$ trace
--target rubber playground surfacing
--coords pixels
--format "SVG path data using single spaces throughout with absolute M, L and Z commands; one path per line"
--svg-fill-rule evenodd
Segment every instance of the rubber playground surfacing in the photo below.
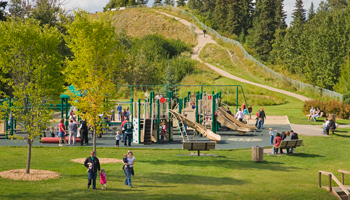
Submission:
M 273 128 L 274 130 L 278 130 L 278 132 L 288 131 L 292 130 L 290 125 L 276 125 L 278 124 L 268 125 L 266 124 L 263 129 L 256 130 L 255 132 L 249 132 L 242 136 L 238 135 L 238 132 L 232 131 L 226 131 L 226 128 L 224 127 L 218 131 L 222 138 L 220 142 L 216 144 L 215 149 L 232 149 L 249 148 L 253 146 L 262 146 L 267 147 L 272 146 L 270 143 L 269 128 Z M 174 134 L 173 141 L 170 143 L 166 142 L 158 144 L 154 143 L 150 145 L 131 143 L 131 148 L 149 148 L 172 149 L 182 149 L 182 138 L 178 134 Z M 97 138 L 97 147 L 114 147 L 115 143 L 115 136 L 113 132 L 109 132 L 101 137 L 103 138 Z M 19 141 L 3 139 L 0 139 L 0 146 L 27 146 L 27 143 L 24 141 Z M 39 143 L 37 139 L 32 146 L 56 147 L 59 145 L 55 143 Z M 205 137 L 193 137 L 192 133 L 193 132 L 189 131 L 189 141 L 210 141 Z M 91 134 L 89 134 L 89 144 L 88 146 L 92 147 L 92 141 Z M 64 145 L 67 147 L 80 147 L 80 143 L 74 145 Z M 124 147 L 124 144 L 120 142 L 120 147 Z M 84 144 L 85 148 L 87 146 Z

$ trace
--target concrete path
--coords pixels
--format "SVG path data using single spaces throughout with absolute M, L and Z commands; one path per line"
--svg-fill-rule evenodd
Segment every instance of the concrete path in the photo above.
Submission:
M 245 83 L 253 85 L 259 87 L 264 88 L 268 90 L 284 94 L 298 99 L 302 101 L 310 100 L 310 99 L 302 95 L 297 94 L 287 91 L 268 86 L 249 81 L 238 77 L 231 74 L 208 63 L 204 63 L 205 64 L 210 68 L 225 77 Z M 202 30 L 197 27 L 196 26 L 195 33 L 197 34 L 198 44 L 197 46 L 193 48 L 193 52 L 191 58 L 199 61 L 203 63 L 203 61 L 199 58 L 200 51 L 203 49 L 206 44 L 210 43 L 217 44 L 215 40 L 214 41 L 210 35 L 206 35 L 206 37 L 203 36 L 203 34 Z M 191 23 L 181 18 L 173 16 L 163 12 L 155 11 L 157 12 L 165 15 L 179 21 L 180 22 L 189 27 L 191 27 Z
M 329 137 L 328 135 L 322 134 L 322 132 L 323 130 L 321 125 L 304 125 L 290 124 L 291 127 L 293 131 L 301 135 L 310 136 L 320 136 Z

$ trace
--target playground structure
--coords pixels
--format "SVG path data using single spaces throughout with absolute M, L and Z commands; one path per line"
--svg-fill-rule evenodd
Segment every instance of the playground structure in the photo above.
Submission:
M 189 138 L 187 134 L 187 130 L 192 130 L 196 133 L 201 134 L 209 139 L 210 141 L 217 142 L 221 141 L 221 136 L 217 134 L 218 130 L 221 125 L 225 126 L 235 131 L 238 131 L 239 135 L 243 135 L 245 133 L 256 129 L 256 127 L 247 125 L 235 119 L 235 117 L 227 113 L 225 109 L 221 107 L 221 91 L 215 94 L 214 91 L 210 94 L 206 92 L 191 93 L 189 90 L 184 98 L 179 98 L 171 91 L 163 97 L 159 93 L 156 97 L 154 91 L 145 96 L 147 97 L 143 103 L 140 98 L 135 103 L 131 97 L 131 117 L 134 127 L 133 138 L 133 142 L 138 144 L 142 143 L 146 145 L 153 143 L 160 143 L 160 136 L 161 124 L 165 124 L 167 129 L 167 134 L 165 134 L 165 141 L 169 142 L 173 141 L 173 134 L 179 134 L 182 138 L 182 142 L 189 142 Z M 238 102 L 236 106 L 238 107 Z

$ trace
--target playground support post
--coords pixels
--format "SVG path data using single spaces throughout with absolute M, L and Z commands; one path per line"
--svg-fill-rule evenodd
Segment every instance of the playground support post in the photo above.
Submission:
M 190 102 L 191 100 L 190 95 L 191 97 L 191 92 L 189 90 L 187 95 L 188 97 L 188 102 L 192 103 Z
M 157 143 L 160 144 L 159 135 L 159 128 L 160 122 L 159 124 L 160 120 L 159 116 L 160 112 L 160 101 L 161 100 L 157 99 Z
M 63 98 L 61 98 L 61 119 L 63 119 L 63 106 L 64 108 L 63 103 Z
M 238 109 L 238 86 L 236 86 L 236 113 Z M 235 113 L 235 112 L 234 111 L 234 113 Z
M 65 104 L 66 108 L 65 109 L 66 113 L 65 111 L 66 117 L 65 123 L 66 129 L 67 131 L 68 129 L 68 118 L 69 120 L 68 111 L 68 98 L 65 98 Z
M 184 99 L 183 102 L 183 108 L 186 108 L 187 97 L 182 98 Z
M 216 133 L 216 129 L 215 114 L 215 107 L 216 95 L 213 94 L 212 99 L 212 132 Z
M 133 112 L 133 98 L 131 98 L 130 106 L 131 110 L 130 108 L 131 117 L 131 121 L 133 124 L 133 117 L 134 119 Z
M 138 99 L 138 131 L 137 129 L 138 135 L 138 143 L 140 143 L 141 139 L 140 123 L 140 119 L 141 105 L 141 101 L 142 100 Z
M 195 112 L 196 122 L 199 123 L 198 110 L 198 104 L 199 94 L 197 94 L 196 97 L 196 103 L 195 101 L 196 105 L 196 107 L 195 110 L 196 108 Z
M 168 131 L 167 129 L 169 137 L 169 142 L 171 142 L 171 133 L 172 135 L 171 131 L 172 123 L 171 117 L 171 113 L 169 111 L 169 126 L 167 127 Z M 172 101 L 172 96 L 173 94 L 171 90 L 169 93 L 169 100 L 168 98 L 169 107 L 168 107 L 170 111 L 172 109 L 171 105 Z

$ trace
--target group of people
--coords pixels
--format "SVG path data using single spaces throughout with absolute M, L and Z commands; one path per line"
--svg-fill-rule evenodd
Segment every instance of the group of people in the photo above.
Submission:
M 273 146 L 273 153 L 276 154 L 278 153 L 278 150 L 280 145 L 282 141 L 287 139 L 287 137 L 291 136 L 290 139 L 291 140 L 297 140 L 298 138 L 298 134 L 293 131 L 293 130 L 285 132 L 279 133 L 278 131 L 276 134 L 276 138 L 275 136 L 275 132 L 278 130 L 273 130 L 271 127 L 269 130 L 270 140 L 270 144 L 274 145 Z M 293 148 L 288 149 L 287 147 L 286 152 L 289 153 L 293 153 Z M 283 150 L 281 148 L 280 150 L 280 154 L 283 154 Z
M 88 145 L 88 127 L 86 121 L 82 121 L 79 128 L 78 129 L 79 123 L 76 122 L 74 118 L 73 118 L 69 120 L 69 124 L 68 126 L 69 130 L 69 134 L 67 133 L 66 128 L 64 124 L 64 119 L 61 119 L 58 127 L 59 127 L 58 137 L 60 137 L 59 144 L 59 146 L 63 146 L 62 141 L 66 144 L 64 145 L 71 145 L 71 144 L 75 145 L 77 136 L 79 137 L 80 135 L 81 141 L 81 147 L 83 144 L 85 140 L 85 144 Z M 55 129 L 56 128 L 52 127 L 51 132 L 51 137 L 55 137 Z M 69 135 L 68 144 L 67 142 L 65 138 L 65 137 Z
M 118 119 L 119 121 L 123 121 L 124 117 L 128 118 L 128 119 L 130 118 L 130 114 L 131 114 L 128 106 L 127 108 L 123 110 L 121 105 L 119 104 L 118 103 L 117 109 Z M 114 107 L 111 111 L 111 121 L 115 121 L 115 110 Z
M 244 115 L 249 115 L 249 119 L 251 119 L 252 112 L 253 110 L 252 111 L 252 106 L 250 105 L 247 109 L 247 106 L 245 102 L 241 105 L 241 108 L 238 108 L 237 112 L 235 116 L 235 118 L 242 122 L 243 122 L 244 118 Z M 226 112 L 227 110 L 227 113 L 232 114 L 228 107 L 227 106 Z M 265 115 L 263 118 L 266 117 Z M 260 111 L 259 112 L 260 114 Z
M 87 169 L 88 175 L 88 179 L 87 188 L 89 189 L 92 183 L 92 189 L 96 191 L 96 184 L 97 174 L 101 175 L 100 176 L 100 182 L 102 189 L 107 189 L 107 182 L 106 173 L 105 169 L 101 169 L 99 160 L 96 156 L 96 154 L 93 150 L 90 155 L 91 156 L 85 159 L 84 165 Z M 129 185 L 130 188 L 132 188 L 131 175 L 134 175 L 134 170 L 133 166 L 135 162 L 135 157 L 133 156 L 133 152 L 129 150 L 127 154 L 124 154 L 123 161 L 123 166 L 122 168 L 126 177 L 125 181 L 124 182 L 125 185 Z
M 316 118 L 319 117 L 320 117 L 321 113 L 320 108 L 317 108 L 316 111 L 314 107 L 311 107 L 310 112 L 308 119 L 309 122 L 312 117 L 313 121 L 316 121 Z
M 329 131 L 332 130 L 333 130 L 333 135 L 334 133 L 335 128 L 336 130 L 336 123 L 332 120 L 334 119 L 328 119 L 326 117 L 324 121 L 326 122 L 322 125 L 324 126 L 322 134 L 324 134 L 329 135 Z

